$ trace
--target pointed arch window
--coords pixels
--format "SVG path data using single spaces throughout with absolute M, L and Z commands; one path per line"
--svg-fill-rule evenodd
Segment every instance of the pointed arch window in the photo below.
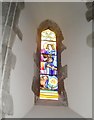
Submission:
M 35 98 L 35 103 L 38 103 L 38 101 L 46 99 L 46 102 L 50 100 L 58 101 L 62 103 L 62 105 L 68 105 L 67 98 L 67 96 L 64 85 L 64 80 L 67 76 L 67 65 L 63 66 L 61 64 L 61 55 L 62 51 L 66 49 L 66 48 L 62 42 L 64 39 L 64 38 L 60 29 L 58 25 L 54 22 L 50 20 L 46 20 L 40 24 L 38 29 L 37 32 L 37 48 L 35 53 L 34 54 L 34 58 L 35 64 L 33 81 L 32 86 L 32 91 L 34 92 Z

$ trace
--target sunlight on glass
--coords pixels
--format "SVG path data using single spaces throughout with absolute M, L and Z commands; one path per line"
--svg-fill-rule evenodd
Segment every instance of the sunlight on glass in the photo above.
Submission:
M 54 32 L 48 29 L 44 31 L 41 33 L 41 40 L 49 40 L 56 41 L 56 36 Z
M 48 29 L 46 30 L 44 30 L 41 34 L 41 51 L 40 66 L 40 99 L 47 99 L 54 100 L 58 100 L 59 95 L 58 94 L 58 83 L 57 68 L 57 57 L 56 42 L 56 36 L 54 32 Z

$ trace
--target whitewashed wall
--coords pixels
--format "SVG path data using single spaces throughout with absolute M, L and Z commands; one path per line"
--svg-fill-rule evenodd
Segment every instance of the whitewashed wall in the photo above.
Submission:
M 62 63 L 63 65 L 67 64 L 68 66 L 68 77 L 65 81 L 65 87 L 68 95 L 69 107 L 76 112 L 82 116 L 86 118 L 88 118 L 92 117 L 92 49 L 89 42 L 87 42 L 87 37 L 92 31 L 92 23 L 87 21 L 85 17 L 85 14 L 87 10 L 85 3 L 85 2 L 68 2 L 57 3 L 51 2 L 53 3 L 47 2 L 49 3 L 37 3 L 27 4 L 27 7 L 28 5 L 30 9 L 32 14 L 31 15 L 33 18 L 38 27 L 41 22 L 47 19 L 49 19 L 55 21 L 60 27 L 63 33 L 64 37 L 64 46 L 65 44 L 67 48 L 62 54 Z
M 62 26 L 65 39 L 64 42 L 67 47 L 66 51 L 62 54 L 62 63 L 68 65 L 68 77 L 65 82 L 65 86 L 67 90 L 69 105 L 70 108 L 82 116 L 86 118 L 92 118 L 92 49 L 89 42 L 87 42 L 87 37 L 91 32 L 92 34 L 92 22 L 87 22 L 85 17 L 85 13 L 87 10 L 85 4 L 78 3 L 79 9 L 79 11 L 72 14 L 69 20 L 66 21 L 68 22 L 62 25 Z M 75 5 L 75 10 L 77 9 Z
M 30 12 L 28 12 L 25 8 L 21 13 L 19 22 L 19 26 L 23 34 L 23 38 L 22 42 L 20 41 L 18 37 L 16 37 L 15 43 L 13 47 L 13 52 L 16 56 L 17 57 L 17 61 L 15 67 L 15 68 L 11 73 L 10 91 L 13 97 L 14 107 L 14 114 L 13 116 L 9 116 L 7 117 L 19 118 L 24 117 L 25 114 L 30 110 L 34 103 L 34 96 L 31 90 L 31 87 L 34 69 L 33 67 L 34 65 L 33 57 L 33 53 L 35 49 L 35 40 L 36 42 L 35 28 L 34 24 L 32 20 L 32 18 L 30 18 Z

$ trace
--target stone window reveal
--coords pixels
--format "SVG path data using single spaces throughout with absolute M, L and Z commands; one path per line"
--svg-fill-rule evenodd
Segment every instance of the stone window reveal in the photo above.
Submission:
M 44 104 L 46 104 L 45 101 L 49 103 L 51 103 L 51 101 L 55 101 L 56 106 L 57 104 L 57 103 L 61 105 L 65 105 L 66 106 L 68 105 L 67 96 L 64 85 L 64 80 L 67 76 L 67 65 L 66 65 L 62 67 L 61 62 L 61 54 L 66 48 L 62 42 L 64 39 L 64 38 L 60 29 L 58 25 L 54 22 L 50 20 L 46 20 L 40 24 L 37 31 L 37 48 L 35 53 L 34 54 L 34 63 L 35 61 L 34 68 L 34 75 L 32 85 L 32 91 L 34 92 L 35 98 L 35 104 L 39 104 L 44 102 Z

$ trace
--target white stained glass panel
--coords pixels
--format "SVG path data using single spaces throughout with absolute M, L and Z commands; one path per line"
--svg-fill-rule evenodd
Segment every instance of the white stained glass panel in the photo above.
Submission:
M 54 32 L 48 29 L 44 31 L 41 33 L 41 40 L 44 40 L 51 41 L 49 40 L 56 41 L 56 36 Z

